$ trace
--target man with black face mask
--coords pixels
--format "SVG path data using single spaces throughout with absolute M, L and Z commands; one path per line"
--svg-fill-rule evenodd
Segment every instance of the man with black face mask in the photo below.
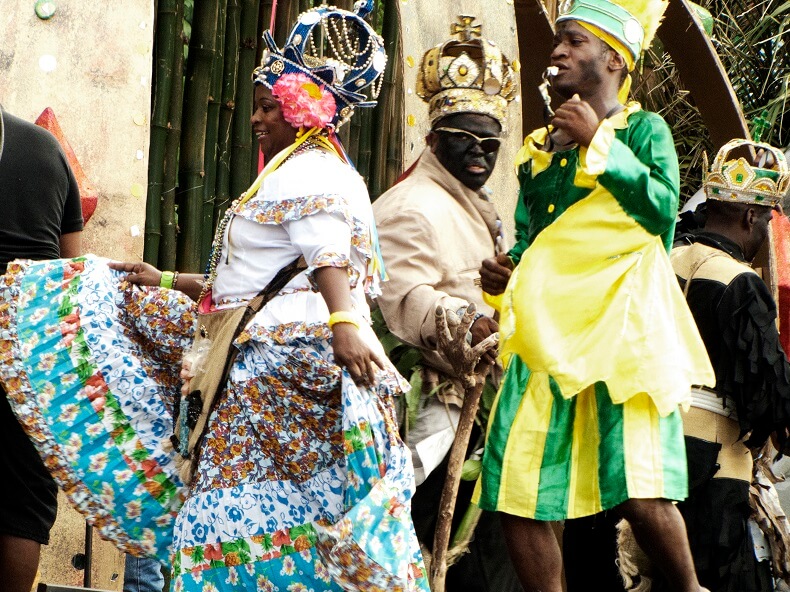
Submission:
M 430 131 L 426 138 L 427 146 L 408 175 L 373 203 L 381 247 L 389 280 L 382 285 L 382 295 L 376 300 L 390 331 L 403 341 L 418 348 L 422 356 L 422 396 L 416 422 L 409 426 L 407 441 L 412 453 L 418 488 L 412 506 L 419 539 L 431 547 L 440 496 L 446 470 L 443 463 L 452 443 L 464 391 L 447 361 L 436 349 L 435 311 L 438 306 L 461 312 L 472 302 L 479 311 L 468 336 L 474 345 L 498 330 L 493 308 L 484 303 L 479 282 L 479 261 L 494 256 L 505 248 L 501 223 L 485 183 L 493 171 L 506 121 L 507 106 L 516 95 L 515 75 L 507 58 L 472 25 L 473 17 L 461 17 L 461 24 L 453 26 L 458 35 L 424 54 L 418 75 L 417 94 L 429 104 Z M 453 589 L 454 578 L 462 578 L 464 590 L 519 590 L 502 541 L 501 531 L 484 516 L 476 532 L 471 554 L 494 555 L 498 564 L 488 569 L 479 558 L 464 563 L 474 564 L 471 575 L 460 564 L 448 573 L 447 589 Z M 483 360 L 492 368 L 496 352 L 490 352 Z M 471 494 L 462 490 L 459 498 L 468 500 Z

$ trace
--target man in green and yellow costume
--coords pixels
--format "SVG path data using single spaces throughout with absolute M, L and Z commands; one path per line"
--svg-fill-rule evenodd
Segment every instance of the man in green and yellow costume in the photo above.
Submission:
M 691 385 L 714 384 L 714 376 L 703 345 L 674 276 L 667 252 L 671 244 L 679 196 L 678 163 L 670 130 L 661 117 L 627 101 L 631 72 L 643 48 L 649 46 L 667 2 L 611 2 L 607 0 L 574 0 L 561 6 L 550 63 L 557 68 L 551 85 L 564 98 L 549 126 L 530 133 L 516 159 L 521 188 L 516 214 L 516 245 L 508 254 L 484 261 L 481 271 L 483 287 L 500 309 L 501 356 L 506 372 L 491 416 L 477 497 L 482 509 L 500 512 L 510 552 L 525 590 L 561 591 L 561 558 L 549 521 L 583 517 L 613 508 L 630 522 L 638 541 L 677 591 L 699 591 L 682 519 L 671 501 L 685 499 L 689 487 L 679 406 L 688 404 Z

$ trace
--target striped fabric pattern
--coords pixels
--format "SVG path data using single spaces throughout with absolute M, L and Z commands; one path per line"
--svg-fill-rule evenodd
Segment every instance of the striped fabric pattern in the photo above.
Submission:
M 564 398 L 555 381 L 545 373 L 531 372 L 518 355 L 512 355 L 490 419 L 481 478 L 475 496 L 481 508 L 541 520 L 558 520 L 589 515 L 614 507 L 630 498 L 662 498 L 682 501 L 687 495 L 687 473 L 682 421 L 678 410 L 662 418 L 649 396 L 642 392 L 619 405 L 612 404 L 605 382 L 596 383 L 570 398 Z

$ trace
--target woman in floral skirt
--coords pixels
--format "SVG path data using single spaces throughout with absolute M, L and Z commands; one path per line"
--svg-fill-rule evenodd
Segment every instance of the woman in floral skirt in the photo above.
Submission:
M 366 98 L 360 91 L 378 78 L 386 64 L 380 38 L 357 14 L 323 6 L 302 14 L 282 51 L 266 32 L 267 52 L 253 75 L 255 98 L 252 125 L 267 164 L 254 187 L 231 205 L 218 230 L 207 275 L 163 273 L 147 264 L 110 263 L 108 286 L 122 278 L 137 286 L 165 286 L 143 290 L 131 322 L 141 325 L 169 308 L 173 326 L 186 327 L 195 311 L 176 295 L 183 292 L 207 311 L 245 305 L 284 267 L 301 256 L 307 265 L 254 316 L 233 344 L 238 350 L 225 386 L 208 419 L 191 484 L 168 499 L 185 498 L 182 506 L 159 504 L 174 517 L 172 550 L 174 590 L 210 592 L 217 590 L 278 590 L 283 592 L 353 590 L 428 590 L 426 579 L 409 512 L 413 478 L 409 455 L 397 435 L 391 399 L 407 386 L 388 361 L 370 326 L 366 295 L 375 296 L 382 273 L 371 208 L 364 182 L 347 160 L 334 132 Z M 151 481 L 179 483 L 160 446 L 147 469 L 135 464 L 128 473 L 150 483 L 142 488 L 161 500 L 161 487 L 150 486 Z M 124 512 L 110 511 L 103 522 L 116 521 L 104 533 L 130 532 L 124 523 L 150 517 L 150 529 L 167 528 L 168 519 L 138 505 L 129 512 Z M 120 410 L 127 407 L 120 384 L 109 379 L 102 404 L 116 396 Z M 91 258 L 78 262 L 76 275 L 88 277 L 99 265 Z M 19 284 L 34 276 L 33 268 L 17 268 Z M 27 299 L 18 297 L 13 309 L 21 315 Z M 15 368 L 34 382 L 32 366 Z M 332 51 L 318 51 L 315 43 L 328 40 Z M 75 502 L 94 520 L 98 510 Z M 104 501 L 118 509 L 118 502 L 106 490 Z M 81 474 L 79 486 L 91 488 L 90 478 Z M 134 549 L 125 535 L 113 537 Z M 76 317 L 87 316 L 78 305 Z

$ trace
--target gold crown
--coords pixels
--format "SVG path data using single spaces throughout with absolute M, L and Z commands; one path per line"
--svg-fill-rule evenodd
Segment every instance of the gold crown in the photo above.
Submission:
M 504 132 L 506 125 L 507 106 L 516 96 L 517 88 L 515 74 L 510 62 L 502 53 L 495 43 L 481 38 L 481 25 L 474 25 L 475 16 L 460 15 L 459 22 L 451 25 L 451 34 L 457 36 L 427 51 L 423 56 L 417 78 L 416 90 L 418 95 L 429 104 L 429 118 L 432 126 L 439 118 L 458 113 L 476 113 L 488 115 L 498 120 Z
M 707 198 L 716 200 L 768 206 L 773 207 L 780 203 L 786 194 L 790 185 L 790 174 L 785 156 L 781 151 L 767 144 L 741 139 L 736 139 L 729 142 L 720 149 L 705 179 L 704 187 Z M 764 150 L 758 166 L 753 166 L 743 157 L 727 160 L 730 153 L 740 147 L 752 147 L 755 151 Z M 763 163 L 770 162 L 769 155 L 773 158 L 773 167 L 764 169 Z M 707 158 L 705 158 L 705 167 L 707 170 Z

